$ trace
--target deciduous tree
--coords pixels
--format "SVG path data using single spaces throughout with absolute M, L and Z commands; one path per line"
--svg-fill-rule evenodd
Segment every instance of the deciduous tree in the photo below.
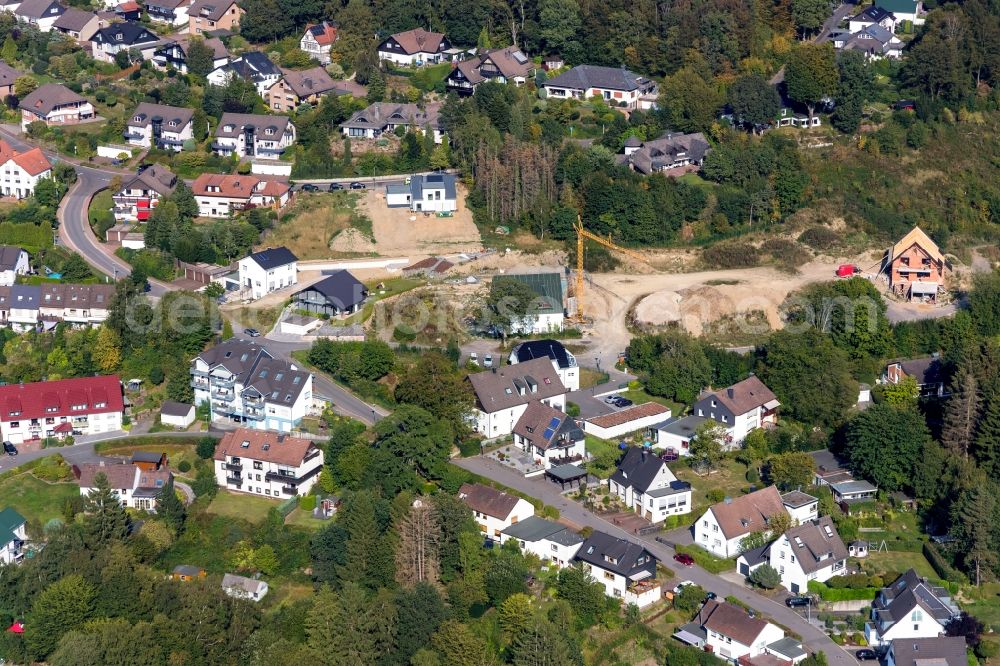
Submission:
M 883 490 L 890 492 L 912 487 L 915 465 L 930 435 L 923 417 L 915 408 L 896 408 L 883 404 L 876 404 L 854 417 L 846 427 L 846 450 L 853 469 Z
M 750 74 L 742 77 L 733 82 L 728 91 L 728 99 L 736 119 L 753 127 L 766 124 L 776 118 L 780 110 L 781 101 L 776 89 L 772 86 L 759 74 Z
M 807 42 L 796 45 L 790 52 L 785 72 L 785 80 L 789 96 L 795 101 L 805 105 L 808 110 L 810 126 L 811 125 L 816 105 L 824 98 L 836 93 L 839 82 L 839 74 L 835 58 L 835 53 L 831 44 L 816 44 Z

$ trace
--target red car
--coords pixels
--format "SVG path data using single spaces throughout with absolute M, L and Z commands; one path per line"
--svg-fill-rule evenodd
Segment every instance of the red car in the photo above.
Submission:
M 677 562 L 686 566 L 691 566 L 695 563 L 693 557 L 685 553 L 677 553 L 672 557 Z

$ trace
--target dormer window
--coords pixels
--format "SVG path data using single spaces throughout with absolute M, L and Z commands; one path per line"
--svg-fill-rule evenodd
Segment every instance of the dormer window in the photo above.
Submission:
M 224 126 L 223 130 L 226 132 L 231 132 L 235 131 L 235 127 L 231 124 L 228 124 Z
M 123 37 L 123 33 L 119 33 L 121 32 L 117 33 L 116 32 L 115 39 L 118 41 L 123 41 L 124 35 Z
M 265 134 L 268 135 L 273 135 L 274 133 L 274 129 L 269 127 L 265 129 Z
M 139 116 L 137 115 L 133 117 L 133 121 L 137 123 L 142 122 L 142 118 Z
M 245 449 L 249 448 L 250 443 L 249 440 L 244 440 L 241 444 L 241 448 Z

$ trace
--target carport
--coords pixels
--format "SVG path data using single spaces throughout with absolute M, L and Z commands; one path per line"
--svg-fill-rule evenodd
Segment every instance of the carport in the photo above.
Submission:
M 578 488 L 584 478 L 585 480 L 589 473 L 584 469 L 574 464 L 564 464 L 549 468 L 545 473 L 546 477 L 555 482 L 558 482 L 564 491 L 568 483 L 571 489 L 575 481 Z

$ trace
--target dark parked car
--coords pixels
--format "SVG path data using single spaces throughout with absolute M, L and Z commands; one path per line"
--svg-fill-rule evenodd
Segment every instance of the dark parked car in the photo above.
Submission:
M 874 650 L 868 649 L 861 649 L 856 651 L 855 655 L 858 661 L 876 660 L 878 657 Z
M 329 186 L 329 191 L 332 192 L 342 190 L 344 189 L 344 186 L 340 183 L 331 183 Z
M 685 553 L 676 553 L 673 558 L 677 562 L 686 566 L 691 566 L 695 563 L 693 557 Z
M 706 601 L 717 599 L 717 595 L 715 592 L 709 591 L 706 594 L 705 602 Z
M 3 448 L 5 453 L 10 456 L 17 456 L 18 452 L 17 448 L 9 441 L 3 441 Z
M 355 181 L 350 184 L 350 189 L 353 190 L 361 190 L 366 188 L 366 186 L 362 183 Z
M 786 599 L 786 605 L 789 607 L 801 607 L 810 606 L 812 603 L 812 599 L 807 596 L 793 596 Z
M 314 184 L 308 183 L 302 185 L 301 188 L 302 191 L 311 192 L 318 192 L 320 188 Z
M 260 332 L 256 329 L 252 328 L 245 328 L 244 333 L 252 338 L 260 336 Z
M 628 407 L 633 405 L 633 401 L 620 396 L 615 396 L 611 404 L 619 408 L 623 408 Z

